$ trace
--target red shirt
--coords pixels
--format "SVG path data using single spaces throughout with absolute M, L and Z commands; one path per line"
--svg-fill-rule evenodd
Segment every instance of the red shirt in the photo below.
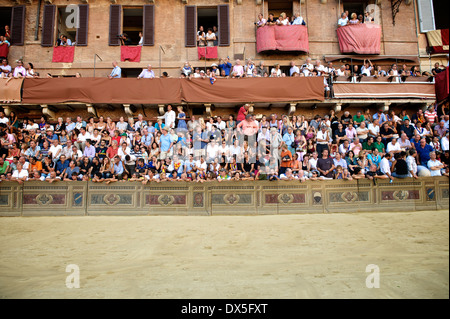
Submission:
M 245 119 L 245 118 L 247 111 L 243 105 L 239 110 L 236 120 L 239 121 L 244 121 Z
M 111 159 L 117 155 L 118 151 L 119 148 L 114 149 L 113 147 L 108 147 L 107 152 L 106 151 L 107 156 Z

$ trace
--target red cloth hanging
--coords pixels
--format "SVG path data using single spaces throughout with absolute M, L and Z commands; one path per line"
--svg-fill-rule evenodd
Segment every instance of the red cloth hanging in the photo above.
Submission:
M 127 60 L 130 62 L 140 62 L 141 56 L 141 52 L 142 46 L 121 46 L 121 61 L 123 62 Z
M 73 46 L 58 46 L 53 48 L 53 55 L 52 62 L 67 63 L 72 63 L 74 59 L 74 53 L 75 47 Z

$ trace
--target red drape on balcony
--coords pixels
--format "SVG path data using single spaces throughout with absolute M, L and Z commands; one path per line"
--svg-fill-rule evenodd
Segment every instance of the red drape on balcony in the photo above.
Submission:
M 273 50 L 288 51 L 298 51 L 309 52 L 309 45 L 307 28 L 302 25 L 291 25 L 289 26 L 266 26 L 258 28 L 256 34 L 257 53 L 258 52 Z
M 53 48 L 53 55 L 52 62 L 67 63 L 72 63 L 74 60 L 74 55 L 75 47 L 73 46 L 58 46 Z
M 218 55 L 217 46 L 212 47 L 208 47 L 204 46 L 206 47 L 198 47 L 198 58 L 199 60 L 205 58 L 206 56 L 206 59 L 217 59 L 218 57 Z
M 435 82 L 436 100 L 439 102 L 449 97 L 449 70 L 448 66 L 444 72 L 442 72 L 438 73 L 435 77 Z
M 367 23 L 362 23 L 364 24 L 350 25 L 345 26 L 337 28 L 337 32 L 339 43 L 341 53 L 374 54 L 380 54 L 381 40 L 381 28 L 379 25 Z
M 3 44 L 1 45 L 0 46 L 0 57 L 8 57 L 9 50 L 9 46 L 7 44 Z
M 123 62 L 127 60 L 130 62 L 140 62 L 141 56 L 141 52 L 142 46 L 121 46 L 121 61 Z

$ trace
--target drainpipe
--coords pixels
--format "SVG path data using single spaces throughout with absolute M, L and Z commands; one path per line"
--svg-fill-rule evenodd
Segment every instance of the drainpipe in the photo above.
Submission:
M 415 23 L 415 27 L 417 42 L 418 64 L 420 69 L 421 62 L 420 64 L 420 54 L 419 37 L 417 24 L 416 9 L 416 2 L 417 1 L 413 0 L 414 18 Z M 431 67 L 430 70 L 431 72 Z
M 41 4 L 41 0 L 39 0 L 38 3 L 37 12 L 36 21 L 35 38 L 34 40 L 36 41 L 38 40 L 39 28 L 40 12 Z

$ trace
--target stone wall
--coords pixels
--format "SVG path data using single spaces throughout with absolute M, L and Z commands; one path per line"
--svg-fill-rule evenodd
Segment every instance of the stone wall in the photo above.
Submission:
M 83 182 L 59 182 L 50 184 L 45 182 L 28 182 L 22 185 L 12 182 L 1 182 L 0 187 L 0 216 L 55 216 L 78 215 L 120 215 L 124 216 L 139 215 L 247 215 L 358 212 L 412 211 L 445 209 L 449 207 L 449 179 L 445 177 L 397 180 L 391 184 L 387 181 L 378 181 L 375 186 L 370 180 L 348 181 L 309 181 L 302 183 L 281 181 L 277 182 L 263 181 L 243 182 L 212 182 L 198 183 L 175 182 L 153 183 L 146 185 L 136 182 L 118 182 L 107 185 L 101 183 Z

